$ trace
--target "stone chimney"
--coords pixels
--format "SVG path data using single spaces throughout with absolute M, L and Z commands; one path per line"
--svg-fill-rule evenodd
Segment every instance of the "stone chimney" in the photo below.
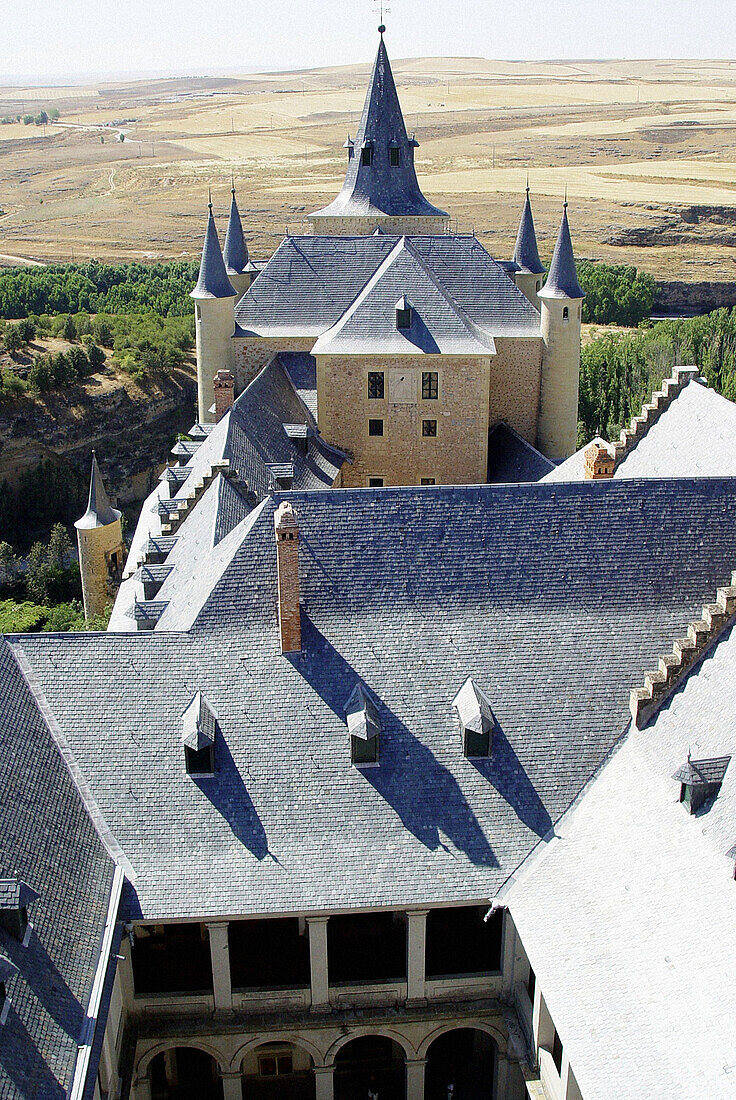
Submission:
M 225 414 L 232 406 L 234 402 L 234 390 L 235 380 L 229 369 L 219 369 L 216 373 L 213 380 L 215 411 L 215 423 L 219 422 Z
M 594 440 L 584 452 L 584 474 L 586 480 L 610 479 L 614 476 L 615 460 L 605 443 Z
M 301 630 L 299 592 L 299 530 L 296 515 L 290 503 L 284 501 L 279 506 L 274 516 L 277 557 L 279 619 L 282 654 L 301 652 Z

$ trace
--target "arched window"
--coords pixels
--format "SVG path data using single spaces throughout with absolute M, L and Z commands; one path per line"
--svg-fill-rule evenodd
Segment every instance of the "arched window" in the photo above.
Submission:
M 563 320 L 565 321 L 569 320 L 569 309 L 566 305 L 563 309 Z

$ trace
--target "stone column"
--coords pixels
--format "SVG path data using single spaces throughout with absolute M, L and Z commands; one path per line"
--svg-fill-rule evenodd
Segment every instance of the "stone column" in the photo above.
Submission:
M 327 936 L 327 925 L 328 917 L 306 917 L 309 933 L 311 1005 L 311 1012 L 321 1012 L 329 1010 L 329 990 Z
M 426 926 L 427 910 L 413 910 L 407 912 L 407 1005 L 423 1005 L 426 1001 L 425 978 Z
M 209 935 L 213 980 L 214 1001 L 215 1011 L 233 1011 L 230 967 L 228 935 L 229 922 L 208 922 L 207 927 Z
M 503 924 L 502 939 L 502 968 L 504 997 L 511 1003 L 513 999 L 513 993 L 515 981 L 516 931 L 508 909 L 504 909 L 502 913 Z
M 406 1065 L 406 1083 L 407 1089 L 406 1094 L 407 1100 L 424 1100 L 425 1073 L 426 1059 L 419 1059 L 415 1060 L 407 1060 Z
M 132 1095 L 132 1100 L 151 1100 L 152 1095 L 150 1078 L 147 1076 L 137 1078 L 133 1086 Z
M 242 1074 L 238 1071 L 233 1072 L 221 1072 L 220 1075 L 223 1086 L 223 1100 L 243 1100 Z
M 334 1090 L 334 1065 L 322 1067 L 314 1067 L 315 1083 L 315 1100 L 333 1100 Z
M 499 1051 L 496 1057 L 496 1065 L 495 1072 L 496 1078 L 494 1095 L 501 1100 L 506 1100 L 509 1096 L 509 1063 L 507 1055 Z

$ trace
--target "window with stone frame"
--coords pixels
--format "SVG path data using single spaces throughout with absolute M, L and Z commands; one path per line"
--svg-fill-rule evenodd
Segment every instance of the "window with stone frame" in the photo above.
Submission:
M 368 424 L 368 435 L 374 437 L 382 437 L 384 434 L 384 423 L 383 419 L 369 419 Z
M 384 477 L 373 476 L 368 478 L 368 487 L 384 487 Z
M 437 480 L 433 477 L 422 477 L 420 480 L 420 484 L 424 486 L 435 485 Z
M 438 400 L 438 372 L 432 371 L 422 371 L 422 400 Z
M 422 422 L 422 436 L 432 438 L 437 436 L 437 419 L 424 419 Z
M 379 400 L 384 398 L 385 394 L 385 373 L 382 371 L 368 371 L 368 398 L 372 400 Z

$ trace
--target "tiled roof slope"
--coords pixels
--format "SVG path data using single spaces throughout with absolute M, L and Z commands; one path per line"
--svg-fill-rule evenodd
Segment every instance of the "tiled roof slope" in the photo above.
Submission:
M 0 928 L 0 952 L 12 960 L 20 972 L 7 983 L 12 1005 L 6 1023 L 0 1029 L 0 1097 L 4 1100 L 63 1100 L 71 1083 L 97 963 L 115 869 L 94 828 L 65 763 L 5 639 L 0 640 L 0 817 L 0 878 L 21 878 L 40 895 L 28 909 L 33 928 L 26 948 Z
M 647 478 L 736 476 L 736 404 L 695 379 L 681 389 L 663 412 L 616 467 L 614 477 L 620 479 Z M 582 479 L 584 475 L 584 447 L 546 476 L 546 481 L 566 481 Z
M 182 572 L 196 569 L 197 555 L 205 545 L 210 549 L 243 520 L 252 506 L 278 487 L 267 465 L 287 462 L 294 466 L 294 488 L 332 487 L 345 457 L 316 434 L 316 426 L 278 357 L 274 357 L 236 400 L 232 408 L 200 445 L 188 464 L 190 476 L 177 491 L 177 497 L 184 497 L 215 463 L 226 461 L 237 484 L 225 486 L 219 477 L 217 493 L 205 492 L 209 505 L 201 497 L 177 532 L 178 542 L 176 552 L 167 563 L 178 561 L 178 575 L 169 580 L 162 593 L 180 582 Z M 117 596 L 110 622 L 112 630 L 132 629 L 129 613 L 134 597 L 142 599 L 142 585 L 135 576 L 149 537 L 160 533 L 159 485 L 144 503 L 125 568 L 125 578 Z M 310 426 L 305 455 L 284 430 L 285 423 L 301 423 Z M 188 542 L 190 531 L 197 531 L 197 552 Z
M 318 338 L 312 350 L 313 355 L 358 354 L 376 353 L 405 355 L 436 354 L 487 356 L 496 354 L 492 337 L 484 337 L 462 309 L 442 287 L 408 240 L 403 236 L 338 323 Z M 411 310 L 411 326 L 405 329 L 397 329 L 396 313 L 398 301 L 404 301 Z
M 381 36 L 360 123 L 354 144 L 355 154 L 349 162 L 342 190 L 332 203 L 310 216 L 385 216 L 448 217 L 447 213 L 429 203 L 420 190 L 414 166 L 414 149 L 417 143 L 408 137 L 384 40 Z M 362 164 L 361 150 L 369 142 L 372 149 L 372 164 Z M 390 151 L 392 147 L 398 150 L 400 164 L 392 167 L 390 163 Z
M 527 185 L 525 201 L 519 226 L 512 263 L 515 270 L 531 274 L 544 274 L 544 268 L 541 262 L 539 255 L 528 186 Z
M 599 1100 L 638 1100 L 642 1097 L 676 1097 L 680 1100 L 733 1100 L 736 1047 L 733 1022 L 736 1017 L 736 885 L 727 851 L 733 841 L 736 812 L 736 772 L 729 768 L 717 799 L 692 817 L 678 801 L 679 783 L 671 777 L 691 749 L 700 758 L 736 753 L 736 735 L 731 718 L 736 706 L 736 631 L 722 639 L 645 731 L 633 731 L 575 807 L 555 828 L 559 836 L 511 889 L 506 898 L 582 1092 Z
M 539 293 L 540 298 L 557 298 L 577 300 L 585 298 L 585 293 L 579 284 L 569 226 L 567 211 L 567 202 L 565 202 L 560 226 L 547 278 L 542 289 Z
M 701 606 L 703 595 L 730 576 L 736 503 L 733 480 L 603 483 L 297 492 L 264 501 L 187 634 L 26 636 L 18 638 L 120 844 L 136 870 L 139 911 L 149 918 L 481 900 L 493 894 L 558 818 L 615 744 L 628 719 L 628 688 Z M 291 501 L 299 521 L 304 652 L 288 657 L 279 655 L 273 510 L 283 498 Z M 178 742 L 178 719 L 197 689 L 203 691 L 220 718 L 217 779 L 198 781 L 186 775 Z M 451 702 L 469 675 L 488 697 L 498 723 L 490 761 L 465 760 Z M 376 701 L 381 724 L 380 766 L 363 772 L 351 765 L 344 706 L 359 680 Z
M 399 241 L 399 237 L 381 234 L 364 237 L 328 237 L 314 236 L 286 237 L 236 307 L 236 337 L 252 334 L 262 336 L 319 335 L 334 325 L 343 315 Z M 540 336 L 539 314 L 475 237 L 455 235 L 407 237 L 417 255 L 441 286 L 486 336 Z M 411 299 L 411 285 L 404 292 Z
M 211 201 L 208 208 L 208 218 L 197 284 L 190 294 L 193 298 L 205 299 L 235 297 L 236 293 L 229 280 L 215 224 Z
M 489 483 L 502 484 L 521 482 L 537 482 L 554 469 L 554 464 L 539 452 L 512 428 L 504 423 L 499 423 L 489 432 L 487 479 Z

